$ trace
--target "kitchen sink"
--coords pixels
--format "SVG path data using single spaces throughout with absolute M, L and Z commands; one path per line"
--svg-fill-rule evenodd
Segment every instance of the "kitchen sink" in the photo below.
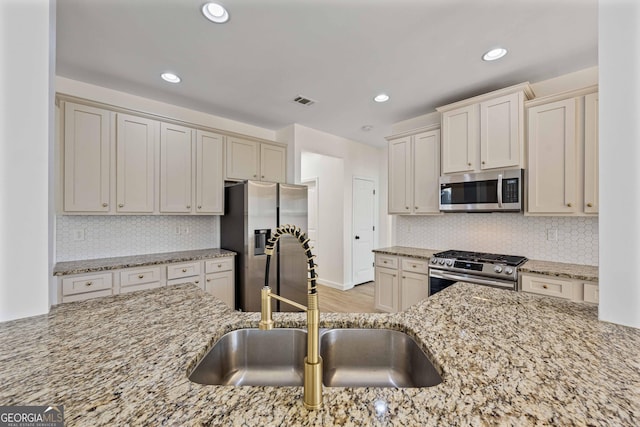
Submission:
M 320 334 L 320 354 L 323 360 L 323 384 L 327 387 L 392 387 L 396 388 L 433 386 L 442 382 L 441 377 L 428 358 L 413 339 L 402 332 L 384 329 L 321 329 Z M 212 385 L 260 386 L 303 386 L 304 359 L 306 355 L 306 331 L 301 329 L 276 328 L 272 330 L 242 329 L 228 333 L 218 340 L 190 374 L 189 379 L 196 383 Z
M 191 381 L 202 384 L 215 385 L 258 386 L 303 386 L 304 359 L 306 352 L 306 330 L 279 328 L 273 330 L 245 329 L 235 330 L 224 335 L 211 349 L 198 364 L 188 377 Z
M 323 384 L 328 387 L 393 387 L 400 388 L 433 386 L 442 383 L 441 376 L 425 354 L 411 337 L 399 331 L 384 329 L 330 329 L 321 335 L 320 350 L 323 361 Z

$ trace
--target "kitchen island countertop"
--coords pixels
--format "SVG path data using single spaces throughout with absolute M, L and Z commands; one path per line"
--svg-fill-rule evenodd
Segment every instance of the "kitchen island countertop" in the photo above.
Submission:
M 180 285 L 55 306 L 49 314 L 0 324 L 0 384 L 0 405 L 64 405 L 65 425 L 319 425 L 400 425 L 404 426 L 483 425 L 640 425 L 640 330 L 597 321 L 597 307 L 468 284 L 460 282 L 398 314 L 363 314 L 321 313 L 321 327 L 395 328 L 415 337 L 443 373 L 443 384 L 429 388 L 323 388 L 324 401 L 321 410 L 309 411 L 302 406 L 302 387 L 243 387 L 198 385 L 187 380 L 187 371 L 224 332 L 258 325 L 259 313 L 233 312 L 218 300 L 190 284 Z M 304 313 L 275 313 L 276 326 L 304 327 Z M 375 412 L 374 401 L 386 401 L 387 411 Z

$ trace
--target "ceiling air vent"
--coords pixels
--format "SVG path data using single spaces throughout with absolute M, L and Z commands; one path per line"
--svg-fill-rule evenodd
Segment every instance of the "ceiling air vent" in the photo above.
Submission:
M 295 102 L 304 106 L 309 106 L 315 103 L 316 101 L 306 97 L 298 95 L 292 100 Z

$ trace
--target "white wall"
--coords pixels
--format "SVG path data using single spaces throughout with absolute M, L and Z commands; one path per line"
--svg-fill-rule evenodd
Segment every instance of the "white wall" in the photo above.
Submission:
M 55 57 L 55 3 L 44 0 L 33 0 L 28 2 L 0 1 L 0 132 L 0 321 L 4 321 L 46 313 L 49 308 L 48 285 L 52 263 L 50 242 L 52 233 L 49 176 L 52 160 L 50 156 L 52 143 L 54 107 L 51 84 L 54 73 L 52 56 Z
M 303 152 L 316 153 L 344 160 L 344 179 L 342 199 L 344 208 L 343 213 L 344 232 L 342 238 L 344 254 L 342 281 L 342 288 L 347 289 L 353 287 L 352 278 L 352 181 L 353 176 L 367 177 L 375 181 L 378 190 L 388 184 L 380 181 L 380 158 L 384 155 L 385 149 L 376 148 L 340 137 L 296 124 L 294 128 L 294 143 L 289 145 L 289 149 L 294 149 L 295 156 L 294 163 L 295 182 L 299 183 L 301 179 L 301 157 Z M 377 227 L 378 232 L 373 246 L 378 247 L 378 240 L 386 241 L 386 235 L 382 235 Z M 378 196 L 378 203 L 383 203 L 386 207 L 386 198 L 382 201 Z
M 600 292 L 599 316 L 602 320 L 640 328 L 640 286 L 638 278 L 638 266 L 640 262 L 640 151 L 640 43 L 640 3 L 636 0 L 600 0 L 599 10 L 600 112 L 599 120 L 600 164 Z
M 344 229 L 344 201 L 342 197 L 345 179 L 344 171 L 345 167 L 343 159 L 314 153 L 302 152 L 301 157 L 302 180 L 313 178 L 318 178 L 318 193 L 319 197 L 318 210 L 318 221 L 317 258 L 319 283 L 342 289 L 344 280 L 344 249 L 343 243 Z

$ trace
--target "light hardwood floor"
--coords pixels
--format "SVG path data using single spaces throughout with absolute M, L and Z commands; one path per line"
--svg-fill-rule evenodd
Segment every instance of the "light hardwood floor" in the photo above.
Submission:
M 344 291 L 322 285 L 318 285 L 319 301 L 320 312 L 363 313 L 370 313 L 383 312 L 374 308 L 374 282 L 369 282 L 364 284 L 356 286 L 350 290 Z

